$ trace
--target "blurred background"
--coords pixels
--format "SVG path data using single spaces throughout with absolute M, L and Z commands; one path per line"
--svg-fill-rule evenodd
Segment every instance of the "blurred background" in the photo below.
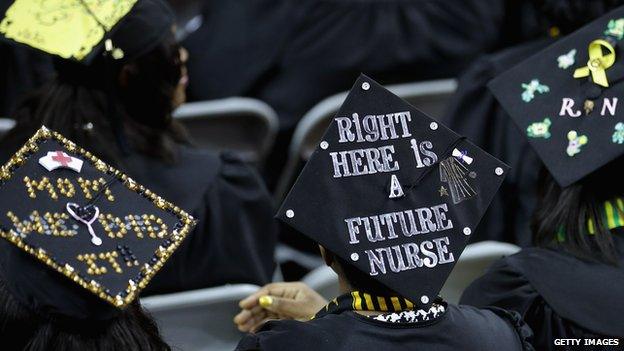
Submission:
M 464 287 L 483 271 L 491 261 L 531 244 L 528 219 L 533 207 L 532 193 L 519 191 L 533 188 L 538 167 L 525 166 L 538 162 L 521 137 L 487 90 L 487 81 L 557 39 L 615 6 L 617 1 L 484 0 L 169 0 L 177 15 L 176 39 L 189 52 L 187 102 L 174 111 L 174 118 L 187 127 L 195 147 L 219 151 L 230 150 L 259 172 L 277 207 L 287 193 L 359 74 L 366 74 L 428 114 L 467 137 L 487 151 L 511 164 L 514 168 L 465 252 L 443 292 L 448 301 L 456 302 Z M 161 324 L 166 338 L 172 345 L 185 349 L 227 349 L 241 337 L 230 320 L 237 311 L 236 301 L 256 291 L 258 282 L 238 281 L 239 285 L 220 286 L 144 298 L 144 304 Z M 0 47 L 0 136 L 16 124 L 12 117 L 18 103 L 55 74 L 51 59 L 34 51 L 1 42 Z M 273 280 L 304 280 L 329 299 L 337 293 L 335 275 L 323 266 L 316 245 L 292 230 L 281 226 L 274 256 L 276 267 Z

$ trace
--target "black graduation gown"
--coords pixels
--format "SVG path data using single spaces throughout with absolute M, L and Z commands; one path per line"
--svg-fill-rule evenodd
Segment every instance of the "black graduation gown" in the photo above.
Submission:
M 540 248 L 527 248 L 516 254 L 502 259 L 494 264 L 485 275 L 474 282 L 465 290 L 460 303 L 479 307 L 488 306 L 495 306 L 519 312 L 534 331 L 534 346 L 540 350 L 559 350 L 563 348 L 553 345 L 554 338 L 624 338 L 624 305 L 622 301 L 624 294 L 624 228 L 612 230 L 620 256 L 619 267 L 586 262 L 560 251 Z M 619 350 L 623 347 L 624 339 L 620 339 Z M 610 348 L 598 348 L 602 350 Z
M 518 42 L 521 35 L 518 12 L 511 16 L 510 3 L 493 0 L 380 1 L 376 0 L 347 1 L 343 0 L 239 0 L 237 1 L 206 1 L 202 26 L 188 37 L 183 43 L 190 53 L 188 64 L 190 78 L 189 98 L 199 100 L 241 95 L 256 97 L 265 101 L 278 111 L 282 128 L 291 128 L 315 103 L 332 94 L 348 89 L 361 71 L 387 84 L 455 76 L 480 54 L 499 47 L 501 42 Z M 528 7 L 518 3 L 514 7 Z
M 505 180 L 472 237 L 471 241 L 493 240 L 509 242 L 525 247 L 531 245 L 531 236 L 529 228 L 530 219 L 535 203 L 535 191 L 538 173 L 541 162 L 526 140 L 525 131 L 520 130 L 500 105 L 487 86 L 490 80 L 553 43 L 555 39 L 547 38 L 525 43 L 479 58 L 460 76 L 457 91 L 441 121 L 450 128 L 467 137 L 474 143 L 511 166 Z M 536 5 L 537 15 L 525 8 L 525 13 L 521 14 L 522 8 L 512 8 L 516 16 L 531 18 L 548 26 L 555 26 L 561 30 L 562 34 L 572 32 L 591 20 L 624 3 L 622 0 L 585 1 L 581 0 L 543 0 L 545 1 L 530 1 Z M 525 22 L 520 28 L 529 27 Z
M 328 315 L 306 322 L 286 320 L 267 322 L 256 334 L 249 334 L 241 340 L 237 348 L 238 351 L 257 350 L 296 350 L 300 351 L 335 350 L 349 351 L 362 350 L 425 350 L 440 351 L 473 350 L 494 351 L 533 350 L 529 342 L 531 331 L 520 319 L 518 315 L 500 309 L 482 310 L 466 306 L 447 305 L 445 314 L 434 320 L 414 323 L 396 324 L 374 320 L 351 311 Z
M 16 106 L 26 95 L 26 94 L 39 87 L 44 83 L 54 74 L 54 70 L 51 57 L 27 48 L 11 44 L 4 42 L 0 42 L 0 117 L 8 117 L 13 113 Z
M 525 1 L 473 0 L 443 0 L 423 1 L 383 0 L 238 0 L 234 1 L 205 1 L 202 26 L 187 37 L 183 43 L 190 53 L 187 65 L 190 78 L 188 92 L 189 101 L 215 99 L 233 96 L 247 96 L 265 101 L 276 110 L 279 118 L 280 130 L 265 172 L 270 190 L 274 187 L 284 165 L 291 135 L 297 123 L 316 103 L 329 96 L 349 89 L 361 71 L 386 84 L 390 84 L 457 76 L 474 59 L 480 55 L 526 37 L 525 31 L 535 31 L 534 26 L 521 24 L 528 18 L 535 18 L 534 8 Z M 521 11 L 528 16 L 517 16 Z
M 260 178 L 252 169 L 237 158 L 227 153 L 218 156 L 210 151 L 181 147 L 177 162 L 171 166 L 157 160 L 137 155 L 132 156 L 124 162 L 127 173 L 140 183 L 190 213 L 198 222 L 197 227 L 185 240 L 144 291 L 144 295 L 164 293 L 222 285 L 228 283 L 247 283 L 263 285 L 271 281 L 274 268 L 273 254 L 276 242 L 276 233 L 271 199 Z
M 510 170 L 475 232 L 472 242 L 491 240 L 510 242 L 522 246 L 531 246 L 531 236 L 529 228 L 530 218 L 535 205 L 535 191 L 541 162 L 518 127 L 500 105 L 488 88 L 487 83 L 493 78 L 552 43 L 553 39 L 543 39 L 507 49 L 495 54 L 486 56 L 475 62 L 460 78 L 457 92 L 453 98 L 450 106 L 442 121 L 445 125 L 468 138 L 474 143 L 511 166 Z

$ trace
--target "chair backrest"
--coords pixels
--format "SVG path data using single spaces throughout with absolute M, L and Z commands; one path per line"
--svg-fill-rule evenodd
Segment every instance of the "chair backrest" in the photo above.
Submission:
M 485 273 L 491 264 L 502 257 L 514 254 L 520 250 L 520 247 L 507 243 L 492 241 L 485 241 L 467 245 L 442 289 L 440 294 L 447 302 L 454 303 L 458 303 L 461 296 L 466 287 L 476 279 Z
M 288 160 L 275 191 L 275 197 L 279 204 L 290 188 L 298 170 L 303 162 L 307 161 L 313 152 L 332 119 L 343 103 L 348 93 L 344 92 L 329 97 L 321 101 L 305 114 L 296 127 L 289 149 Z M 432 116 L 440 116 L 445 110 L 447 102 L 456 89 L 458 83 L 453 79 L 440 80 L 393 85 L 386 87 L 393 93 L 406 100 L 419 109 Z
M 5 134 L 11 129 L 15 126 L 15 121 L 11 119 L 4 118 L 0 118 L 0 138 Z
M 224 99 L 187 103 L 182 105 L 174 111 L 174 118 L 176 118 L 186 126 L 197 146 L 219 150 L 230 150 L 239 154 L 244 160 L 261 166 L 273 144 L 278 130 L 278 120 L 276 112 L 264 102 L 249 98 L 234 97 Z
M 329 300 L 334 298 L 339 295 L 339 288 L 338 277 L 334 271 L 329 267 L 324 265 L 317 268 L 305 275 L 302 281 L 322 296 Z
M 239 312 L 238 301 L 257 291 L 260 287 L 253 285 L 241 284 L 239 285 L 229 285 L 218 287 L 142 298 L 141 303 L 150 313 L 158 324 L 165 341 L 174 349 L 190 351 L 203 350 L 233 350 L 243 334 L 238 331 L 232 321 L 233 317 Z

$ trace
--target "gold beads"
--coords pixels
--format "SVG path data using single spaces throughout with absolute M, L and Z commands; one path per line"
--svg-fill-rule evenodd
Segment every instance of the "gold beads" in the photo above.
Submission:
M 47 190 L 49 194 L 52 199 L 56 200 L 58 199 L 58 195 L 54 187 L 50 181 L 49 178 L 45 177 L 41 178 L 39 181 L 35 180 L 31 180 L 28 176 L 25 176 L 23 180 L 25 184 L 27 192 L 29 197 L 34 199 L 37 198 L 36 191 L 40 191 Z

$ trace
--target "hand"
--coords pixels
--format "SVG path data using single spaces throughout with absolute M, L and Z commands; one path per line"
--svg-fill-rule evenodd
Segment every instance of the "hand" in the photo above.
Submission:
M 234 321 L 240 331 L 245 332 L 253 332 L 266 321 L 272 319 L 292 319 L 304 321 L 309 319 L 329 302 L 302 282 L 280 282 L 266 285 L 253 294 L 240 301 L 239 305 L 242 310 L 239 314 L 235 316 Z

